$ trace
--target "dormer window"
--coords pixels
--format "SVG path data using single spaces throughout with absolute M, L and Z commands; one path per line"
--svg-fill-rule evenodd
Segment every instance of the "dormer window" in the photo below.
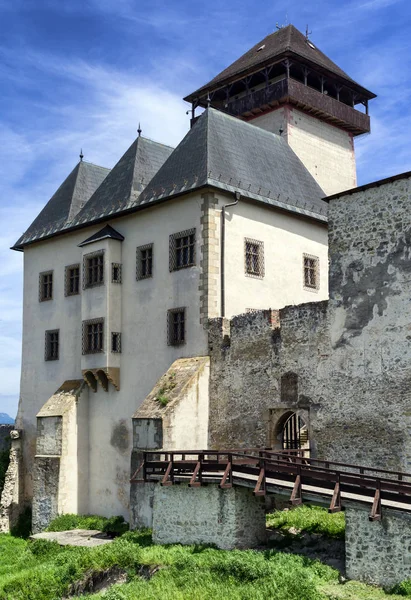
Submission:
M 84 256 L 83 265 L 83 276 L 84 288 L 96 287 L 104 284 L 104 250 L 89 254 Z

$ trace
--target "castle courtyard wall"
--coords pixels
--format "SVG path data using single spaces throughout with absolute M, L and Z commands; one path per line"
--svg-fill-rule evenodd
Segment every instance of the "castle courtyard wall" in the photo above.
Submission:
M 295 411 L 308 421 L 312 455 L 332 460 L 377 466 L 397 470 L 411 471 L 410 412 L 411 386 L 411 217 L 409 209 L 411 190 L 409 175 L 363 190 L 331 199 L 329 215 L 330 301 L 286 307 L 278 312 L 266 311 L 235 317 L 231 321 L 218 319 L 210 321 L 209 343 L 211 359 L 209 440 L 211 447 L 277 445 L 282 416 L 288 411 Z

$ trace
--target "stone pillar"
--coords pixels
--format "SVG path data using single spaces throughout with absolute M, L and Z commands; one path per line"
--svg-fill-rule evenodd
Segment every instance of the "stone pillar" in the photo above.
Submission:
M 346 507 L 346 573 L 349 578 L 385 587 L 389 587 L 411 577 L 411 514 L 382 507 L 382 521 L 369 521 L 369 507 Z
M 154 450 L 161 449 L 163 441 L 163 428 L 162 419 L 156 418 L 151 419 L 133 418 L 133 447 L 131 457 L 131 478 L 143 461 L 143 452 L 146 450 Z M 153 508 L 155 483 L 135 483 L 131 482 L 130 489 L 130 528 L 133 529 L 144 527 L 152 527 L 153 517 Z M 135 478 L 142 478 L 142 471 Z
M 17 522 L 19 516 L 23 508 L 22 503 L 22 464 L 21 441 L 21 432 L 18 430 L 12 430 L 10 433 L 11 440 L 10 459 L 9 466 L 7 470 L 3 489 L 1 494 L 0 507 L 0 533 L 9 533 L 11 529 Z
M 156 544 L 170 544 L 174 543 L 189 544 L 199 543 L 214 544 L 222 549 L 245 548 L 251 548 L 266 542 L 265 502 L 263 497 L 255 497 L 251 489 L 239 487 L 223 490 L 218 485 L 213 484 L 196 488 L 189 488 L 187 484 L 164 487 L 157 485 L 154 492 L 153 529 L 153 539 Z

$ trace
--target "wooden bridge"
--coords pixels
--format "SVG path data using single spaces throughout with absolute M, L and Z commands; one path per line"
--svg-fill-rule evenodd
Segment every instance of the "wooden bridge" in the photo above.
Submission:
M 131 479 L 131 483 L 158 482 L 162 486 L 170 486 L 185 482 L 190 487 L 199 487 L 208 484 L 217 484 L 222 490 L 236 486 L 251 487 L 255 496 L 264 496 L 271 493 L 290 494 L 290 505 L 302 504 L 304 498 L 329 503 L 329 512 L 339 512 L 347 501 L 352 501 L 370 506 L 369 521 L 381 520 L 383 506 L 411 513 L 411 473 L 398 472 L 330 461 L 326 461 L 308 458 L 308 452 L 303 450 L 293 450 L 275 451 L 271 449 L 254 448 L 216 451 L 212 450 L 150 451 L 143 452 L 143 461 Z

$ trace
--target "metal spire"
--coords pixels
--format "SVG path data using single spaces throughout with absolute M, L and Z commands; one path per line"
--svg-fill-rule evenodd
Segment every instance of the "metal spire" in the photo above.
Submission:
M 210 95 L 208 92 L 207 99 L 207 107 L 209 108 L 211 105 L 211 100 Z
M 142 131 L 140 123 L 140 121 L 138 127 L 137 133 L 138 131 L 138 137 L 141 137 Z
M 80 158 L 80 162 L 82 162 L 84 157 L 83 152 L 81 147 L 79 158 Z

